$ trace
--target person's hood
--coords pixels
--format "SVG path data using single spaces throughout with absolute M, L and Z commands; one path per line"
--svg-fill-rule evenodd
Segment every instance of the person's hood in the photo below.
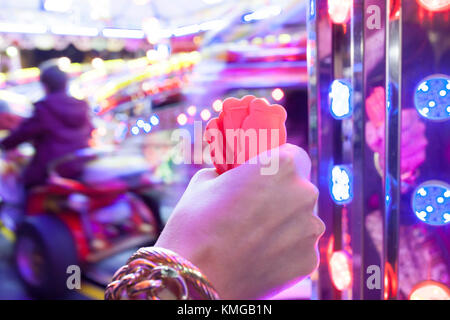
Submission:
M 52 94 L 49 94 L 45 99 L 40 102 L 49 113 L 59 121 L 67 126 L 77 128 L 85 125 L 88 114 L 88 106 L 86 102 L 81 100 L 76 99 L 70 96 L 65 93 L 56 93 Z

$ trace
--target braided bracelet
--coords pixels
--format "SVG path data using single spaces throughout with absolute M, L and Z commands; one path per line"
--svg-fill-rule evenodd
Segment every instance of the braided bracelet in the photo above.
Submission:
M 140 249 L 131 256 L 126 264 L 116 271 L 111 282 L 106 288 L 105 295 L 105 300 L 138 299 L 154 300 L 167 299 L 171 299 L 186 300 L 190 299 L 209 300 L 216 300 L 220 298 L 215 290 L 198 268 L 188 261 L 170 250 L 156 247 L 148 247 Z

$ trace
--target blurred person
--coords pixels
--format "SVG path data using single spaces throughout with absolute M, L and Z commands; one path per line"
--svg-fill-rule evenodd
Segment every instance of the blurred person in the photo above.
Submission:
M 75 99 L 67 94 L 68 76 L 52 61 L 48 61 L 40 66 L 40 80 L 45 90 L 46 94 L 44 98 L 36 103 L 33 115 L 29 118 L 22 121 L 16 128 L 11 131 L 10 135 L 0 142 L 0 148 L 7 150 L 12 149 L 24 142 L 31 142 L 35 149 L 35 153 L 32 160 L 23 172 L 23 185 L 28 189 L 35 186 L 45 184 L 48 174 L 48 166 L 55 160 L 63 156 L 74 152 L 79 149 L 88 147 L 88 143 L 93 127 L 90 120 L 88 104 L 84 101 Z M 67 164 L 60 172 L 63 176 L 74 178 L 80 174 L 80 166 L 76 164 Z

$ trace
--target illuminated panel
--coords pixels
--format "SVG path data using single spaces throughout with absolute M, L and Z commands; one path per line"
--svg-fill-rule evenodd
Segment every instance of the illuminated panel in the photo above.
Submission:
M 351 202 L 353 195 L 353 176 L 350 168 L 341 165 L 337 165 L 332 168 L 331 174 L 330 185 L 330 191 L 333 201 L 338 204 L 345 204 Z
M 328 13 L 330 18 L 333 23 L 340 24 L 346 23 L 349 20 L 350 16 L 351 8 L 353 4 L 353 0 L 328 0 Z
M 450 300 L 450 291 L 448 287 L 444 284 L 433 280 L 429 280 L 421 282 L 415 286 L 410 293 L 409 300 Z
M 412 195 L 412 207 L 417 217 L 422 221 L 428 224 L 438 226 L 447 224 L 450 220 L 450 186 L 444 182 L 435 180 L 433 181 L 428 181 L 418 186 Z
M 446 11 L 450 9 L 450 0 L 417 0 L 420 5 L 424 8 L 430 11 L 438 12 L 441 11 Z
M 330 272 L 333 284 L 337 290 L 341 291 L 349 288 L 352 282 L 352 278 L 351 265 L 350 260 L 348 254 L 344 251 L 337 251 L 332 253 L 329 263 Z
M 420 115 L 427 119 L 435 121 L 444 121 L 450 119 L 450 80 L 447 76 L 441 75 L 438 75 L 429 77 L 421 81 L 417 86 L 414 97 L 414 104 Z
M 351 88 L 349 84 L 342 80 L 334 80 L 331 85 L 329 94 L 330 102 L 330 111 L 333 117 L 337 119 L 342 119 L 350 117 L 352 113 L 351 96 L 351 92 L 352 92 Z

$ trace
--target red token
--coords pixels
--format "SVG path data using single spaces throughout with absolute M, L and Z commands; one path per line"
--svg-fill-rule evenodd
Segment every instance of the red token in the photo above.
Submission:
M 226 99 L 223 103 L 223 108 L 218 117 L 211 120 L 206 127 L 205 135 L 205 139 L 210 146 L 211 158 L 219 174 L 238 166 L 261 153 L 286 143 L 286 130 L 285 123 L 287 116 L 286 110 L 282 106 L 277 104 L 271 105 L 264 99 L 260 99 L 249 95 L 241 99 L 231 98 Z

